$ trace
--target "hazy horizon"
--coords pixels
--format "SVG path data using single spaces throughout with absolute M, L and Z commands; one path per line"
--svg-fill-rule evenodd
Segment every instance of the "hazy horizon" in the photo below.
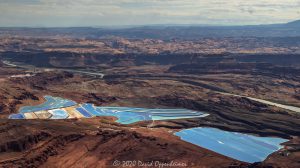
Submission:
M 220 26 L 251 25 L 272 24 L 285 23 L 300 19 L 300 0 L 259 0 L 247 2 L 240 0 L 227 1 L 225 0 L 206 0 L 202 1 L 188 0 L 183 1 L 179 0 L 114 0 L 110 1 L 96 0 L 29 0 L 25 1 L 19 0 L 0 0 L 0 8 L 1 12 L 0 21 L 0 27 L 123 27 L 155 25 L 215 25 Z

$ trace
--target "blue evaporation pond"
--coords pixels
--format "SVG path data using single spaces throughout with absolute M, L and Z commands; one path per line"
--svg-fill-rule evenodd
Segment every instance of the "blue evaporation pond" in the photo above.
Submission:
M 100 115 L 99 112 L 97 112 L 93 105 L 94 104 L 90 104 L 86 103 L 84 104 L 82 104 L 81 107 L 83 108 L 91 114 L 95 116 L 98 115 Z
M 9 117 L 9 119 L 25 119 L 24 115 L 22 114 L 11 114 Z
M 88 111 L 83 108 L 79 107 L 80 108 L 76 108 L 77 111 L 81 113 L 84 117 L 89 118 L 93 117 Z
M 142 121 L 152 120 L 151 117 L 147 116 L 147 114 L 139 114 L 132 112 L 117 112 L 115 116 L 119 119 L 116 122 L 124 124 L 129 124 L 137 122 Z
M 84 109 L 89 109 L 88 111 L 96 116 L 114 116 L 118 118 L 117 122 L 124 124 L 129 124 L 134 123 L 139 121 L 160 120 L 178 119 L 189 118 L 203 117 L 207 116 L 207 114 L 190 110 L 184 109 L 151 109 L 141 108 L 119 107 L 96 107 L 89 106 L 89 107 Z
M 113 116 L 118 118 L 118 120 L 116 122 L 123 124 L 129 124 L 134 123 L 139 121 L 150 120 L 152 119 L 146 116 L 149 114 L 145 113 L 130 112 L 128 111 L 132 111 L 128 109 L 131 109 L 126 107 L 121 107 L 120 109 L 116 107 L 117 108 L 107 108 L 97 107 L 95 108 L 97 112 L 96 116 Z
M 69 117 L 68 113 L 65 111 L 60 109 L 56 109 L 54 110 L 49 110 L 49 113 L 53 114 L 52 115 L 51 119 L 65 119 Z
M 287 139 L 267 137 L 259 137 L 251 135 L 233 132 L 228 132 L 213 128 L 204 128 L 200 127 L 198 128 L 186 129 L 175 133 L 175 135 L 181 137 L 182 140 L 186 141 L 199 146 L 216 152 L 229 157 L 242 161 L 252 163 L 256 162 L 260 162 L 266 159 L 268 155 L 282 148 L 281 143 L 289 141 Z
M 94 116 L 113 116 L 118 118 L 117 122 L 124 124 L 129 124 L 141 121 L 158 120 L 165 120 L 176 119 L 191 118 L 204 117 L 208 115 L 204 113 L 185 109 L 149 109 L 143 108 L 121 107 L 97 107 L 92 104 L 85 103 L 76 108 L 77 111 L 87 118 L 90 118 Z M 64 111 L 60 109 L 62 108 L 77 105 L 77 103 L 73 101 L 57 97 L 45 96 L 46 101 L 42 104 L 35 106 L 27 106 L 20 108 L 18 115 L 12 115 L 11 118 L 21 119 L 25 117 L 19 114 L 41 111 L 45 111 L 49 110 L 54 113 L 51 119 L 64 119 L 68 117 L 68 114 Z
M 42 104 L 35 106 L 27 106 L 20 108 L 19 113 L 24 113 L 40 111 L 52 109 L 54 109 L 66 107 L 72 106 L 77 104 L 76 102 L 69 100 L 57 97 L 48 96 L 44 96 L 44 97 L 46 101 Z

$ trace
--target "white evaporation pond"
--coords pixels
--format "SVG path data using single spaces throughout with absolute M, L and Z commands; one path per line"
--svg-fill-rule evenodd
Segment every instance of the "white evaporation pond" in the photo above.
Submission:
M 175 133 L 175 135 L 180 137 L 183 140 L 199 146 L 238 160 L 251 163 L 264 161 L 268 156 L 274 152 L 278 151 L 280 149 L 284 147 L 279 144 L 289 141 L 287 139 L 268 137 L 260 137 L 241 133 L 224 131 L 216 128 L 210 128 L 200 127 L 198 128 L 186 129 Z

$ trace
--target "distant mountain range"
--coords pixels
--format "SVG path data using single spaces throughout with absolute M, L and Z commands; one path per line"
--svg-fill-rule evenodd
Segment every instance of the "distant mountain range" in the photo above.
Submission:
M 296 26 L 300 28 L 300 20 L 295 20 L 297 21 L 290 22 L 285 25 L 289 26 Z
M 300 20 L 295 21 L 284 24 L 258 25 L 240 26 L 218 26 L 196 25 L 155 25 L 134 27 L 120 28 L 105 28 L 83 27 L 57 28 L 0 28 L 0 35 L 18 35 L 43 37 L 46 36 L 63 36 L 65 35 L 73 37 L 83 38 L 105 38 L 113 36 L 128 38 L 135 38 L 139 39 L 143 38 L 162 39 L 166 40 L 171 39 L 192 39 L 214 37 L 218 38 L 225 37 L 300 37 Z

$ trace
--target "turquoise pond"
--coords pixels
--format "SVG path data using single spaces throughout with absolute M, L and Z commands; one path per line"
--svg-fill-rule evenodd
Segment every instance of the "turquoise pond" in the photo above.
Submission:
M 180 137 L 183 140 L 196 145 L 216 152 L 229 157 L 242 161 L 252 163 L 256 162 L 260 162 L 264 160 L 272 153 L 282 148 L 280 144 L 288 141 L 287 139 L 268 137 L 259 137 L 240 133 L 224 131 L 214 128 L 210 128 L 200 127 L 198 128 L 186 129 L 175 133 L 175 135 Z
M 191 110 L 183 109 L 152 109 L 144 108 L 122 107 L 98 107 L 91 104 L 86 103 L 82 104 L 77 104 L 76 102 L 62 98 L 49 96 L 45 96 L 46 101 L 42 104 L 35 106 L 26 106 L 19 109 L 19 114 L 13 114 L 8 117 L 11 119 L 25 119 L 23 113 L 29 113 L 41 111 L 48 111 L 53 116 L 49 119 L 67 119 L 68 117 L 67 112 L 61 109 L 67 107 L 76 106 L 76 110 L 85 117 L 89 118 L 97 116 L 113 116 L 118 118 L 117 122 L 123 124 L 130 124 L 141 121 L 156 120 L 163 120 L 178 119 L 191 118 L 204 117 L 208 115 L 208 114 L 201 112 Z

